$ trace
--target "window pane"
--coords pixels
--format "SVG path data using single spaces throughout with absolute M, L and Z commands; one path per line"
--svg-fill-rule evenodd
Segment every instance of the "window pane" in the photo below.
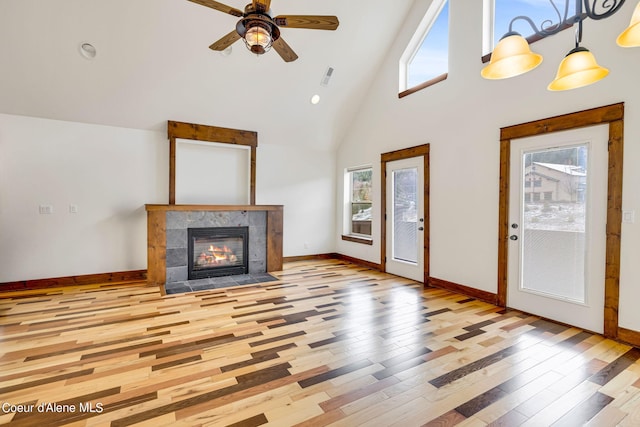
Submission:
M 371 201 L 371 189 L 372 169 L 361 170 L 355 171 L 351 173 L 352 185 L 352 193 L 351 197 L 353 202 L 360 202 L 364 201 L 369 202 Z
M 585 303 L 585 263 L 587 238 L 585 232 L 586 217 L 587 153 L 588 148 L 585 144 L 574 147 L 525 153 L 523 159 L 525 170 L 523 184 L 532 179 L 539 181 L 541 185 L 531 186 L 523 185 L 524 209 L 522 244 L 523 281 L 521 288 L 573 301 Z
M 413 58 L 409 63 L 407 67 L 407 88 L 411 88 L 448 72 L 448 44 L 449 2 L 445 1 L 443 8 L 428 31 L 424 40 Z M 433 5 L 438 4 L 435 1 Z
M 417 263 L 418 252 L 417 247 L 418 240 L 417 233 L 417 185 L 418 171 L 414 168 L 409 169 L 395 170 L 393 178 L 393 221 L 394 225 L 393 244 L 393 253 L 392 255 L 394 259 L 413 263 Z
M 371 203 L 352 203 L 351 215 L 351 233 L 356 234 L 360 234 L 370 236 L 371 234 L 372 211 L 372 207 Z

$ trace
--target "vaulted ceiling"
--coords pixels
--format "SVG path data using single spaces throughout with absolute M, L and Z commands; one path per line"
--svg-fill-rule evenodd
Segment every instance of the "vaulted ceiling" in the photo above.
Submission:
M 336 15 L 341 22 L 336 31 L 281 28 L 282 36 L 300 57 L 296 62 L 285 63 L 274 50 L 258 57 L 250 53 L 241 41 L 236 42 L 228 57 L 207 47 L 234 28 L 237 18 L 185 0 L 0 0 L 0 113 L 30 116 L 148 130 L 163 130 L 168 119 L 257 131 L 262 142 L 306 145 L 329 150 L 339 142 L 414 1 L 316 0 L 272 0 L 272 15 Z M 98 50 L 94 60 L 87 60 L 78 51 L 82 42 L 90 43 Z M 328 66 L 335 69 L 327 87 L 320 84 Z M 225 0 L 229 6 L 242 9 L 249 0 Z M 322 96 L 319 105 L 311 105 L 310 98 L 315 94 Z

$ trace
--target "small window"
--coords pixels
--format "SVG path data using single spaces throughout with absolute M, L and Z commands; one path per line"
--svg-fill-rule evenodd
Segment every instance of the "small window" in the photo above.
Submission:
M 368 167 L 358 169 L 348 170 L 349 194 L 349 210 L 350 214 L 347 234 L 357 236 L 370 238 L 372 227 L 372 168 Z
M 400 93 L 430 81 L 439 81 L 445 78 L 448 72 L 449 11 L 449 0 L 434 0 L 428 10 L 406 49 L 400 61 Z

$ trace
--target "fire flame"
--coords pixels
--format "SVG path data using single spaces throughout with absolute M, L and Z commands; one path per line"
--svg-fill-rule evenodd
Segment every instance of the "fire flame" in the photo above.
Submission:
M 231 264 L 237 262 L 237 257 L 229 247 L 225 245 L 223 247 L 219 247 L 212 245 L 210 245 L 206 252 L 204 251 L 198 256 L 197 263 L 199 265 L 224 265 Z

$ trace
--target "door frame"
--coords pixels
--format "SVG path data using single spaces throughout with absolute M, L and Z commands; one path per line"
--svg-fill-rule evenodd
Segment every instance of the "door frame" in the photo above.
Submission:
M 423 156 L 424 166 L 424 195 L 423 199 L 424 223 L 424 245 L 423 280 L 424 286 L 429 286 L 429 235 L 430 231 L 429 204 L 429 154 L 430 148 L 429 143 L 417 146 L 398 150 L 381 154 L 381 239 L 380 248 L 381 252 L 380 261 L 381 270 L 386 272 L 387 220 L 387 204 L 386 171 L 388 162 Z
M 604 336 L 611 338 L 618 338 L 619 281 L 620 277 L 620 250 L 622 219 L 623 138 L 624 112 L 624 102 L 507 127 L 501 128 L 500 137 L 500 172 L 499 195 L 498 252 L 498 266 L 497 301 L 499 306 L 507 307 L 508 259 L 510 164 L 511 139 L 541 135 L 549 133 L 608 123 L 609 127 L 606 238 L 605 263 Z

